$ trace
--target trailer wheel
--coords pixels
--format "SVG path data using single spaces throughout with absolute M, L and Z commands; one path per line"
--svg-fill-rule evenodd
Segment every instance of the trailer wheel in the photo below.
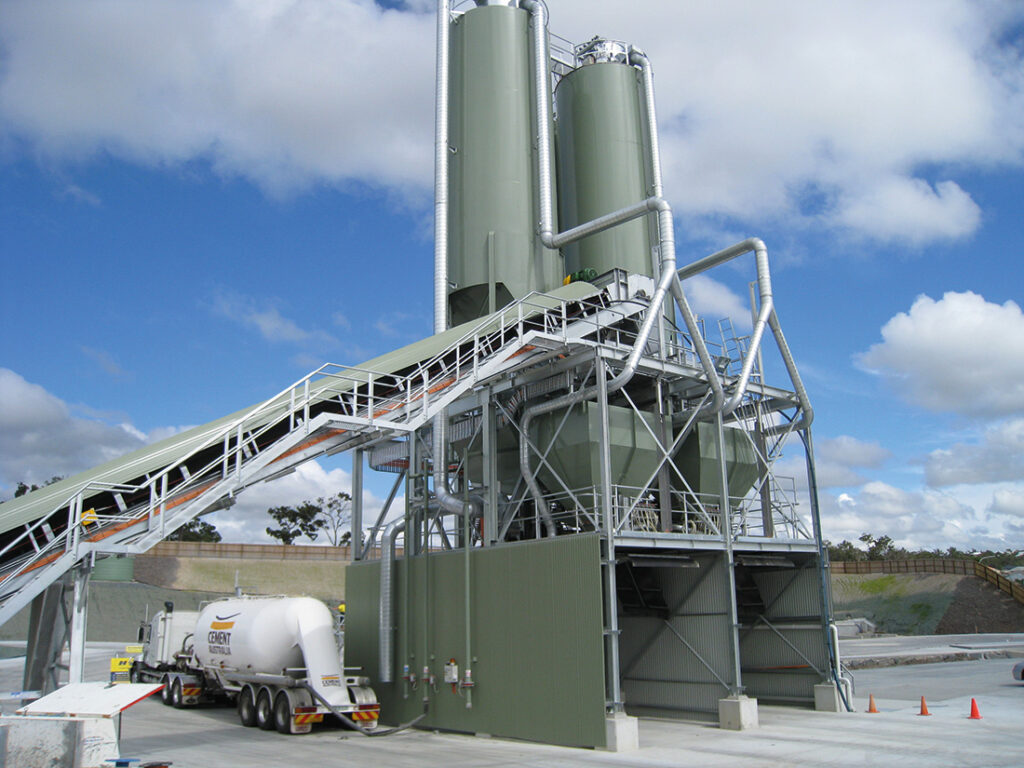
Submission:
M 171 680 L 168 675 L 164 675 L 161 681 L 164 687 L 161 690 L 161 700 L 163 704 L 169 706 L 172 704 L 171 693 Z
M 171 702 L 174 707 L 179 709 L 184 707 L 182 687 L 181 679 L 176 677 L 171 687 Z
M 282 691 L 277 697 L 274 708 L 274 724 L 278 732 L 282 734 L 291 734 L 292 726 L 292 713 L 291 704 L 287 694 Z
M 274 727 L 274 717 L 271 697 L 268 689 L 262 688 L 256 698 L 256 724 L 260 729 L 267 730 L 272 730 Z
M 246 727 L 252 727 L 256 725 L 256 710 L 253 689 L 249 686 L 245 686 L 239 694 L 237 702 L 237 710 L 241 724 Z

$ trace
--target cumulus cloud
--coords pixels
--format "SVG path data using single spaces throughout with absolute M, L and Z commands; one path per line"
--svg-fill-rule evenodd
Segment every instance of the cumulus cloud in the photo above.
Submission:
M 0 486 L 6 486 L 10 496 L 16 483 L 39 484 L 56 475 L 67 476 L 112 459 L 174 433 L 178 428 L 162 428 L 147 435 L 128 423 L 111 423 L 99 419 L 76 416 L 65 402 L 40 386 L 29 382 L 16 372 L 0 367 Z
M 900 240 L 915 245 L 920 245 L 936 239 L 953 239 L 970 234 L 977 228 L 981 218 L 981 210 L 971 197 L 953 181 L 940 182 L 934 187 L 924 180 L 907 178 L 889 178 L 880 180 L 866 189 L 848 191 L 840 201 L 834 216 L 835 222 L 856 232 L 869 233 L 872 237 L 883 240 Z
M 752 327 L 750 305 L 726 285 L 702 273 L 682 282 L 688 300 L 696 314 L 716 319 L 730 318 L 737 326 L 748 329 Z
M 1024 488 L 1002 488 L 995 491 L 988 510 L 994 513 L 1024 520 Z
M 1012 419 L 1007 421 L 987 427 L 979 441 L 974 443 L 956 443 L 948 448 L 933 451 L 928 455 L 925 465 L 926 478 L 929 485 L 934 487 L 1016 480 L 1024 477 L 1024 419 Z
M 866 237 L 918 244 L 967 235 L 979 225 L 979 207 L 949 171 L 936 176 L 923 169 L 1020 164 L 1024 148 L 1024 68 L 1014 32 L 1024 15 L 1019 5 L 961 0 L 909 0 L 887 3 L 736 0 L 726 4 L 637 0 L 627 8 L 615 0 L 563 0 L 552 7 L 551 29 L 577 41 L 598 33 L 629 40 L 648 51 L 656 67 L 666 183 L 679 213 L 689 219 L 806 222 L 840 228 Z M 8 133 L 50 159 L 78 159 L 103 153 L 155 165 L 205 160 L 221 173 L 248 179 L 274 192 L 317 184 L 366 184 L 398 191 L 408 199 L 426 200 L 430 189 L 434 23 L 427 0 L 408 0 L 396 9 L 366 0 L 275 0 L 265 3 L 204 2 L 88 3 L 39 0 L 0 7 L 0 41 L 6 54 L 0 82 L 0 115 Z
M 917 298 L 909 311 L 895 315 L 881 329 L 883 340 L 859 357 L 859 362 L 880 375 L 910 402 L 931 410 L 981 417 L 996 417 L 1024 413 L 1024 316 L 1019 305 L 1010 300 L 999 306 L 970 291 L 962 293 L 948 292 L 938 301 L 923 295 Z M 997 350 L 983 340 L 997 340 Z
M 860 486 L 868 481 L 857 470 L 879 468 L 891 457 L 891 453 L 875 441 L 863 441 L 848 435 L 816 441 L 815 446 L 815 460 L 816 478 L 819 489 Z M 805 460 L 802 455 L 798 457 L 788 457 L 776 462 L 775 475 L 794 478 L 797 488 L 805 491 L 807 487 Z
M 839 498 L 826 494 L 821 497 L 823 537 L 833 541 L 848 540 L 855 541 L 864 532 L 889 535 L 901 546 L 946 549 L 951 544 L 963 543 L 966 539 L 965 523 L 971 523 L 979 519 L 976 511 L 970 506 L 949 495 L 931 491 L 920 492 L 903 490 L 882 482 L 874 481 L 865 484 L 856 494 L 844 494 Z
M 316 460 L 301 464 L 292 474 L 250 488 L 237 496 L 237 503 L 229 509 L 219 511 L 203 518 L 215 526 L 226 542 L 280 543 L 266 535 L 266 527 L 276 525 L 267 513 L 268 509 L 278 506 L 294 505 L 306 500 L 313 500 L 342 492 L 351 492 L 351 475 L 339 467 L 327 470 Z M 370 528 L 383 507 L 383 500 L 364 488 L 364 528 Z M 393 502 L 388 519 L 393 519 L 401 515 L 404 509 L 404 497 L 399 497 Z

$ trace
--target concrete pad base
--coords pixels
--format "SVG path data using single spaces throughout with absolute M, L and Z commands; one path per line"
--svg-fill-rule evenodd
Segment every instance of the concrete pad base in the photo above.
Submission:
M 814 694 L 815 708 L 817 711 L 838 712 L 844 711 L 837 686 L 833 683 L 822 683 L 814 686 Z
M 118 742 L 113 720 L 109 718 L 93 718 L 20 716 L 0 717 L 0 732 L 4 733 L 0 741 L 0 765 L 19 766 L 44 766 L 58 768 L 100 768 L 110 759 L 119 757 Z
M 606 750 L 616 752 L 631 751 L 639 749 L 638 719 L 621 712 L 606 717 Z
M 744 730 L 756 728 L 759 726 L 757 699 L 741 695 L 719 700 L 719 727 L 728 730 Z

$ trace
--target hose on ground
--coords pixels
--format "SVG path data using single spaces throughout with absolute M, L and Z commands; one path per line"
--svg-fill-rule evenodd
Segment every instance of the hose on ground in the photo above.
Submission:
M 413 720 L 390 729 L 367 728 L 354 721 L 339 710 L 328 701 L 308 683 L 302 683 L 302 687 L 306 689 L 317 701 L 328 709 L 339 719 L 352 728 L 369 737 L 388 736 L 407 729 L 414 726 L 422 720 L 428 713 L 425 706 L 425 711 Z

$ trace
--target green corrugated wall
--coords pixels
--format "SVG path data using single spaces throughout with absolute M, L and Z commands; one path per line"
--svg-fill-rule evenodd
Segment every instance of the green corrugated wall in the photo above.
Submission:
M 497 735 L 563 745 L 597 747 L 605 745 L 603 622 L 599 538 L 594 534 L 476 549 L 470 555 L 473 707 L 442 682 L 445 661 L 455 657 L 462 675 L 466 658 L 465 621 L 465 552 L 446 552 L 396 561 L 394 684 L 378 683 L 379 562 L 355 563 L 348 569 L 345 666 L 359 666 L 370 677 L 382 704 L 382 720 L 388 724 L 408 721 L 421 713 L 423 688 L 407 693 L 401 678 L 405 662 L 420 674 L 425 663 L 438 678 L 437 691 L 430 694 L 430 712 L 421 727 Z

